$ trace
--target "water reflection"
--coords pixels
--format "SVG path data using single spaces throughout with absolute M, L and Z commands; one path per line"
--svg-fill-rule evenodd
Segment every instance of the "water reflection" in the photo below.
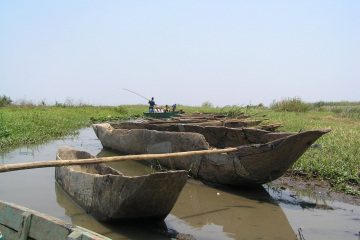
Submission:
M 212 188 L 204 186 L 199 182 L 195 181 L 189 181 L 184 188 L 181 193 L 178 200 L 170 214 L 165 220 L 165 224 L 167 228 L 174 229 L 179 232 L 193 235 L 197 239 L 240 239 L 238 238 L 253 239 L 273 238 L 280 239 L 296 239 L 296 236 L 289 223 L 283 211 L 272 199 L 266 190 L 262 186 L 255 190 L 242 190 L 231 188 Z M 58 202 L 66 211 L 66 215 L 71 216 L 72 223 L 85 227 L 105 235 L 110 233 L 128 237 L 132 239 L 138 239 L 136 235 L 145 226 L 134 225 L 124 227 L 122 223 L 116 224 L 113 230 L 110 225 L 98 223 L 85 213 L 73 206 L 68 207 L 65 200 L 68 196 L 63 193 L 62 199 L 60 204 L 60 192 L 58 186 L 56 191 Z M 115 162 L 106 164 L 126 174 L 134 176 L 148 173 L 151 169 L 147 166 L 135 161 L 125 161 L 123 162 Z M 103 149 L 97 155 L 97 157 L 104 157 L 117 155 L 117 153 Z M 72 201 L 68 201 L 73 205 Z
M 105 164 L 119 171 L 125 175 L 128 176 L 137 176 L 149 174 L 149 173 L 153 171 L 147 166 L 143 164 L 139 161 L 122 161 L 118 162 L 113 162 L 107 163 Z M 108 150 L 103 149 L 95 156 L 99 158 L 104 157 L 110 157 L 119 155 L 118 153 Z
M 172 212 L 171 213 L 183 221 L 195 231 L 190 232 L 195 235 L 197 231 L 202 239 L 225 239 L 224 235 L 229 239 L 233 238 L 237 239 L 241 238 L 246 239 L 296 239 L 296 236 L 289 223 L 283 211 L 278 205 L 273 203 L 267 191 L 262 187 L 256 190 L 243 191 L 229 188 L 222 189 L 199 186 L 192 184 L 187 184 L 183 190 Z M 174 220 L 166 222 L 178 230 L 182 227 L 178 224 L 174 224 Z M 251 194 L 251 198 L 247 197 Z

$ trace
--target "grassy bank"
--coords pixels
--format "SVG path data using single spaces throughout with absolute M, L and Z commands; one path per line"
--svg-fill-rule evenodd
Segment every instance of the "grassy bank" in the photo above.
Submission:
M 223 112 L 230 113 L 243 112 L 247 115 L 254 115 L 254 118 L 261 118 L 266 115 L 267 120 L 261 124 L 284 123 L 278 131 L 297 132 L 301 129 L 307 130 L 331 127 L 332 131 L 315 142 L 322 147 L 309 149 L 293 166 L 293 172 L 307 178 L 318 178 L 330 181 L 334 189 L 351 194 L 360 195 L 360 119 L 355 117 L 359 107 L 351 111 L 351 116 L 346 114 L 348 107 L 337 106 L 337 109 L 343 109 L 339 114 L 339 111 L 324 110 L 324 104 L 315 111 L 308 110 L 295 112 L 281 111 L 275 108 L 269 108 L 249 106 L 244 107 L 230 106 L 222 108 L 205 105 L 200 107 L 184 106 L 177 107 L 182 108 L 188 113 L 197 112 Z M 147 105 L 127 105 L 115 107 L 75 106 L 16 106 L 12 105 L 0 108 L 0 150 L 5 150 L 25 144 L 40 143 L 70 135 L 76 135 L 80 128 L 90 126 L 92 122 L 105 121 L 134 118 L 141 115 L 147 109 Z M 309 105 L 309 109 L 315 109 Z
M 292 169 L 296 173 L 303 175 L 308 178 L 318 178 L 330 181 L 333 187 L 337 190 L 352 194 L 360 195 L 360 119 L 348 118 L 341 118 L 330 112 L 308 112 L 304 113 L 280 112 L 267 112 L 267 117 L 270 119 L 263 124 L 281 122 L 285 125 L 278 130 L 283 131 L 296 132 L 302 129 L 307 130 L 331 127 L 331 132 L 321 137 L 317 142 L 321 147 L 310 149 L 294 164 Z
M 69 106 L 65 107 L 53 106 L 11 106 L 0 108 L 0 150 L 4 150 L 10 148 L 28 144 L 36 144 L 43 143 L 50 140 L 63 137 L 69 135 L 74 135 L 78 134 L 78 130 L 91 124 L 90 118 L 93 117 L 105 120 L 111 120 L 128 117 L 128 114 L 122 108 L 116 107 L 101 107 L 85 106 L 81 107 Z

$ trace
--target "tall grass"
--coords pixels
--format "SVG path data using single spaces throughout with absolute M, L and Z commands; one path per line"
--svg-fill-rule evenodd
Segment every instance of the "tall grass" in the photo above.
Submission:
M 311 109 L 315 111 L 332 112 L 336 114 L 336 116 L 346 118 L 350 117 L 351 118 L 360 118 L 360 102 L 351 102 L 347 101 L 337 102 L 328 102 L 320 101 L 311 104 Z

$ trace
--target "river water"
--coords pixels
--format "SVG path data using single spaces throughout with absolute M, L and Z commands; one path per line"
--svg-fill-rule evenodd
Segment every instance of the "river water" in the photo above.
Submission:
M 301 193 L 297 194 L 288 190 L 283 190 L 267 185 L 254 190 L 246 190 L 226 187 L 220 188 L 202 186 L 189 181 L 183 189 L 177 202 L 172 211 L 164 221 L 156 223 L 184 234 L 190 234 L 196 239 L 216 240 L 223 239 L 298 239 L 302 238 L 307 240 L 312 239 L 350 239 L 359 240 L 360 224 L 360 207 L 336 201 L 327 201 L 308 196 L 303 198 Z M 65 221 L 84 227 L 113 239 L 132 239 L 136 240 L 155 239 L 153 240 L 172 239 L 151 230 L 151 222 L 119 223 L 107 224 L 99 222 L 90 216 L 77 205 L 56 185 L 54 177 L 54 168 L 42 168 L 4 173 L 0 173 L 0 200 L 14 203 L 52 216 Z M 74 147 L 75 149 L 89 152 L 96 156 L 110 156 L 115 154 L 103 149 L 92 128 L 81 129 L 79 136 L 53 141 L 43 145 L 20 148 L 0 155 L 0 165 L 30 162 L 55 160 L 56 152 L 59 146 L 64 145 Z M 135 175 L 141 172 L 146 173 L 150 169 L 136 161 L 108 164 L 128 175 Z

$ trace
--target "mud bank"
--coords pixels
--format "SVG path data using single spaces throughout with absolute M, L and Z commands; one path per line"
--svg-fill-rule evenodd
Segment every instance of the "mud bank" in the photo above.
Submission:
M 306 193 L 320 199 L 327 200 L 334 200 L 358 206 L 360 206 L 360 196 L 356 196 L 339 192 L 332 190 L 331 185 L 329 181 L 314 179 L 307 179 L 303 177 L 295 175 L 291 172 L 287 172 L 284 176 L 272 182 L 271 185 L 279 188 L 282 190 L 288 189 L 301 191 L 302 193 Z

